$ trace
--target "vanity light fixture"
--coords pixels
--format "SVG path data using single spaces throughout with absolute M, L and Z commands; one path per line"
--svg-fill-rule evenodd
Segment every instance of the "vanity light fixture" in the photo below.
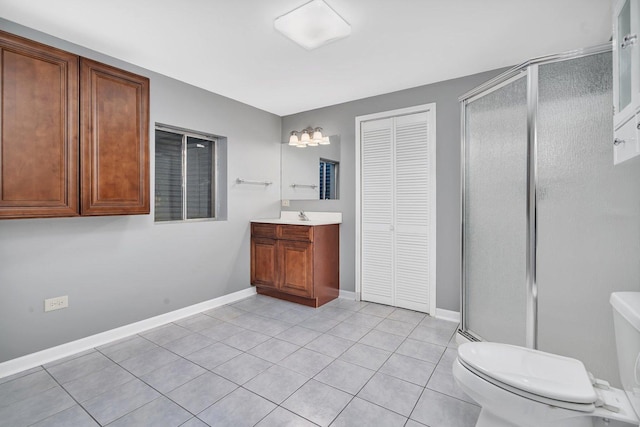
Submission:
M 275 29 L 287 37 L 307 50 L 311 50 L 336 40 L 349 36 L 351 32 L 351 26 L 339 15 L 323 0 L 313 0 L 275 19 L 274 24 Z
M 312 147 L 320 145 L 330 145 L 330 140 L 328 136 L 323 136 L 322 132 L 322 128 L 318 127 L 314 128 L 309 127 L 299 131 L 292 131 L 290 135 L 289 142 L 289 146 L 294 146 L 300 148 L 304 148 L 308 146 Z

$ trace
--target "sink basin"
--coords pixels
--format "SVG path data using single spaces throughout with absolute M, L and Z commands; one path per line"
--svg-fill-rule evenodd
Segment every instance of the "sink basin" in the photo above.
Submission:
M 342 212 L 305 212 L 305 214 L 309 220 L 300 220 L 298 211 L 282 211 L 279 218 L 254 219 L 250 222 L 255 222 L 290 225 L 299 225 L 314 226 L 321 225 L 338 224 L 342 223 Z

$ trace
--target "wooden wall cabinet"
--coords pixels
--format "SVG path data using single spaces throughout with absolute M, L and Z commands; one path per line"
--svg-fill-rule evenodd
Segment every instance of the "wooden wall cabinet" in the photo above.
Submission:
M 149 187 L 149 82 L 147 78 L 130 73 L 48 46 L 0 31 L 0 219 L 76 216 L 87 215 L 149 214 Z
M 339 291 L 339 224 L 309 226 L 265 223 L 253 222 L 251 226 L 251 284 L 255 286 L 259 293 L 314 307 L 318 307 L 338 297 Z
M 78 215 L 78 128 L 79 124 L 78 101 L 78 56 L 69 53 L 0 32 L 0 106 L 0 216 L 9 218 L 71 216 Z
M 80 136 L 81 158 L 81 215 L 101 215 L 146 214 L 150 213 L 148 140 L 149 118 L 148 108 L 149 102 L 149 82 L 147 78 L 87 59 L 81 58 L 81 131 Z

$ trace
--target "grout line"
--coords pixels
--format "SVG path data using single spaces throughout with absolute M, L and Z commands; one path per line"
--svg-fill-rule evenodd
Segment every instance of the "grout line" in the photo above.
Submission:
M 134 409 L 109 422 L 107 425 L 109 425 L 116 422 L 116 421 L 121 419 L 142 408 L 163 397 L 167 397 L 164 394 L 160 393 L 160 395 L 148 402 Z M 158 390 L 153 389 L 156 391 Z
M 43 365 L 42 367 L 43 369 L 58 385 L 81 409 L 92 419 L 100 426 L 101 425 L 95 417 L 90 413 L 86 409 L 75 397 L 71 395 L 63 385 L 63 384 L 58 381 Z M 59 413 L 71 408 L 67 408 L 61 411 L 60 411 L 32 424 L 35 424 Z M 70 359 L 73 360 L 75 359 Z M 53 365 L 56 366 L 58 365 Z

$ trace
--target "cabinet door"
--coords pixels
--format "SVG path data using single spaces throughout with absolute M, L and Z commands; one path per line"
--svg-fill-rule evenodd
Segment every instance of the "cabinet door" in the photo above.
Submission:
M 632 98 L 632 56 L 634 45 L 634 41 L 629 37 L 633 37 L 631 22 L 632 4 L 631 0 L 617 1 L 614 19 L 614 26 L 615 30 L 614 41 L 615 60 L 614 61 L 615 83 L 614 97 L 615 113 L 621 113 L 631 104 Z
M 0 32 L 1 123 L 0 148 L 0 218 L 71 216 L 78 215 L 77 173 L 78 153 L 78 56 L 2 32 Z
M 614 85 L 613 89 L 614 107 L 614 127 L 618 128 L 634 114 L 640 101 L 640 56 L 638 36 L 640 24 L 640 0 L 615 0 L 613 7 L 613 63 Z
M 254 285 L 273 288 L 277 288 L 277 245 L 276 240 L 265 238 L 254 238 L 251 239 L 251 284 Z
M 313 286 L 313 244 L 305 242 L 280 240 L 278 243 L 278 255 L 280 263 L 280 269 L 279 286 L 281 291 L 296 295 L 307 297 L 314 297 Z
M 125 71 L 83 58 L 81 62 L 81 190 L 82 194 L 81 215 L 149 214 L 149 122 L 149 79 Z

